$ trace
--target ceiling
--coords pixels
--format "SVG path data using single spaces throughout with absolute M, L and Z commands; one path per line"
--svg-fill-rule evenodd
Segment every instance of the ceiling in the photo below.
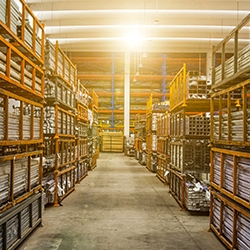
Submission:
M 219 43 L 250 11 L 250 4 L 249 0 L 205 0 L 125 0 L 105 0 L 100 1 L 74 0 L 26 0 L 26 1 L 38 18 L 44 23 L 46 36 L 53 41 L 58 40 L 61 47 L 64 51 L 87 52 L 122 52 L 129 49 L 139 51 L 172 53 L 179 52 L 206 52 L 210 50 L 211 46 Z M 137 41 L 137 44 L 130 45 L 131 37 L 133 42 Z M 249 40 L 250 34 L 248 29 L 246 36 Z

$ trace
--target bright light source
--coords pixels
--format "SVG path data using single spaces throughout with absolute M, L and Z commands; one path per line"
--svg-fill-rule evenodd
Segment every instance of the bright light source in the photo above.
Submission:
M 130 48 L 134 48 L 140 44 L 141 38 L 138 32 L 132 32 L 128 34 L 126 38 L 126 41 L 128 45 Z

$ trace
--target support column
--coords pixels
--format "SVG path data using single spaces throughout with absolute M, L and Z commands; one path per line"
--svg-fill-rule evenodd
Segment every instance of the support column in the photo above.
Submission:
M 124 136 L 128 137 L 130 132 L 130 51 L 125 51 L 124 70 Z
M 112 70 L 111 68 L 112 76 L 111 91 L 112 92 L 111 107 L 112 114 L 111 115 L 111 127 L 114 128 L 115 126 L 114 110 L 115 108 L 115 100 L 114 96 L 115 92 L 115 65 L 114 60 L 115 62 L 114 53 L 112 56 Z
M 206 70 L 207 82 L 211 83 L 212 79 L 212 46 L 208 52 L 207 51 L 206 66 Z

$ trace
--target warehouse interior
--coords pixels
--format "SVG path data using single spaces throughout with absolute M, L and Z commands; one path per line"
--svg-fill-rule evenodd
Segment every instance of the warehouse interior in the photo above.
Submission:
M 37 1 L 26 1 L 41 22 L 44 23 L 46 36 L 53 42 L 58 41 L 61 47 L 69 56 L 73 63 L 77 65 L 78 77 L 86 88 L 95 90 L 99 98 L 99 119 L 103 121 L 103 126 L 120 128 L 123 124 L 123 107 L 124 100 L 123 95 L 124 73 L 124 54 L 125 50 L 130 50 L 130 81 L 131 85 L 130 98 L 130 110 L 131 120 L 135 121 L 135 115 L 145 111 L 145 105 L 150 93 L 153 93 L 154 101 L 159 102 L 167 98 L 167 86 L 185 62 L 188 66 L 188 70 L 197 70 L 211 78 L 211 47 L 219 43 L 249 12 L 248 1 L 227 1 L 226 10 L 224 1 L 162 1 L 158 0 L 138 1 L 110 1 L 103 3 L 96 1 L 63 1 Z
M 250 5 L 248 0 L 230 1 L 173 0 L 105 1 L 67 0 L 5 0 L 0 3 L 0 233 L 0 249 L 68 249 L 153 249 L 249 249 L 250 219 L 250 110 Z

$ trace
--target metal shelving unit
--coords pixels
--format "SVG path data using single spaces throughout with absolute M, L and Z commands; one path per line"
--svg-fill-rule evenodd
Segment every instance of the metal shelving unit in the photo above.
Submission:
M 0 40 L 0 73 L 1 87 L 14 93 L 20 96 L 26 97 L 39 102 L 43 101 L 44 95 L 44 71 L 34 62 L 30 58 L 23 54 L 20 50 L 15 47 L 3 37 L 1 35 Z
M 3 105 L 0 105 L 0 114 L 3 119 L 0 122 L 0 146 L 11 146 L 14 144 L 21 145 L 34 144 L 38 144 L 43 142 L 43 135 L 42 131 L 43 125 L 43 105 L 15 94 L 4 89 L 0 89 L 0 103 Z
M 146 156 L 147 161 L 146 166 L 149 171 L 156 172 L 157 170 L 157 165 L 158 161 L 157 154 L 157 145 L 158 141 L 157 132 L 157 120 L 158 116 L 166 112 L 166 111 L 169 107 L 167 102 L 157 103 L 153 103 L 153 97 L 151 93 L 150 97 L 147 102 L 146 124 L 146 148 L 147 158 Z
M 0 24 L 1 34 L 4 39 L 13 41 L 13 46 L 16 46 L 23 55 L 25 54 L 31 60 L 36 63 L 42 66 L 44 65 L 44 46 L 45 40 L 44 28 L 40 21 L 36 18 L 34 14 L 24 0 L 6 0 L 4 4 L 3 1 L 0 6 L 1 11 L 0 18 Z
M 211 190 L 211 206 L 210 223 L 210 227 L 215 234 L 225 245 L 229 249 L 248 249 L 250 244 L 248 235 L 250 234 L 250 216 L 249 209 L 246 209 L 237 203 L 232 200 L 230 200 L 225 196 L 218 192 Z
M 4 250 L 7 249 L 15 249 L 37 226 L 41 224 L 43 206 L 42 197 L 43 132 L 44 90 L 44 55 L 43 51 L 44 35 L 43 25 L 37 20 L 27 5 L 21 0 L 8 0 L 0 3 L 0 29 L 1 33 L 0 42 L 0 114 L 1 118 L 0 125 L 0 209 L 1 216 L 0 221 L 0 248 Z
M 161 114 L 157 117 L 157 133 L 156 131 L 157 139 L 157 166 L 156 175 L 163 183 L 167 183 L 167 179 L 166 175 L 169 167 L 169 162 L 170 150 L 169 146 L 170 122 L 170 114 L 167 110 L 165 113 Z
M 89 104 L 89 114 L 91 114 L 90 125 L 89 129 L 88 142 L 88 148 L 89 146 L 88 155 L 88 168 L 89 170 L 93 170 L 97 165 L 97 160 L 99 156 L 100 139 L 99 136 L 99 128 L 98 123 L 99 125 L 98 118 L 98 97 L 97 95 L 93 90 L 92 95 L 91 101 Z
M 250 249 L 250 242 L 248 239 L 250 224 L 250 199 L 249 195 L 250 185 L 249 178 L 250 174 L 249 163 L 250 142 L 249 133 L 249 107 L 250 83 L 249 58 L 250 54 L 249 45 L 242 44 L 239 38 L 242 36 L 241 32 L 249 25 L 250 15 L 248 15 L 219 44 L 213 49 L 213 59 L 214 63 L 213 72 L 213 92 L 211 98 L 211 150 L 211 203 L 210 228 L 221 241 L 226 245 L 228 249 Z M 214 103 L 219 102 L 218 108 Z M 219 61 L 221 62 L 218 66 Z
M 244 29 L 249 25 L 250 19 L 250 13 L 219 43 L 219 44 L 213 48 L 213 52 L 212 83 L 212 90 L 216 91 L 227 88 L 250 78 L 250 65 L 249 61 L 250 47 L 249 43 L 245 43 L 241 41 L 242 38 L 249 39 L 248 33 Z
M 58 206 L 63 199 L 73 191 L 75 190 L 75 184 L 77 176 L 76 171 L 77 152 L 76 129 L 76 114 L 75 116 L 76 106 L 75 93 L 76 81 L 75 77 L 76 73 L 76 69 L 65 54 L 62 51 L 59 47 L 58 42 L 54 45 L 47 41 L 46 40 L 45 61 L 46 68 L 45 89 L 45 98 L 46 104 L 44 108 L 44 154 L 45 159 L 43 175 L 43 186 L 45 190 L 47 203 L 51 203 L 55 206 Z
M 0 248 L 4 250 L 7 249 L 11 250 L 12 249 L 16 249 L 21 242 L 38 226 L 42 223 L 42 197 L 41 193 L 37 193 L 28 198 L 21 203 L 17 204 L 14 209 L 10 209 L 2 214 L 0 221 Z
M 135 150 L 136 148 L 135 155 L 137 156 L 135 156 L 139 163 L 143 165 L 146 165 L 146 115 L 141 115 L 138 115 L 135 127 L 135 133 L 136 131 L 135 138 Z
M 77 119 L 77 129 L 76 133 L 77 149 L 77 159 L 76 178 L 76 182 L 79 183 L 88 175 L 88 164 L 87 160 L 88 152 L 88 132 L 89 128 L 88 115 L 89 93 L 88 92 L 80 82 L 78 82 L 76 97 Z
M 206 197 L 207 185 L 210 171 L 209 166 L 209 151 L 210 119 L 209 115 L 210 107 L 210 93 L 211 85 L 207 84 L 206 77 L 195 71 L 187 71 L 185 63 L 180 71 L 179 71 L 170 84 L 170 138 L 169 142 L 170 146 L 170 156 L 169 165 L 170 169 L 169 180 L 169 184 L 170 192 L 180 205 L 182 209 L 187 209 L 190 211 L 209 211 L 209 203 Z M 202 188 L 195 192 L 197 184 Z

